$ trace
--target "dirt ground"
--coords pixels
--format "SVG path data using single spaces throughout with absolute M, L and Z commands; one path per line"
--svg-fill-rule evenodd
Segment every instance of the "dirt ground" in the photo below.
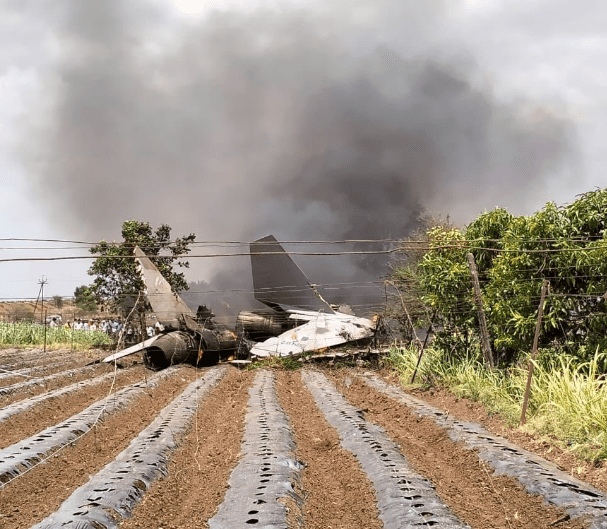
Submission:
M 306 466 L 303 472 L 303 489 L 307 495 L 303 512 L 305 527 L 316 529 L 345 529 L 359 527 L 372 529 L 381 527 L 370 481 L 362 471 L 354 456 L 340 447 L 338 434 L 327 422 L 317 408 L 311 395 L 303 385 L 299 372 L 280 372 L 278 379 L 278 393 L 282 405 L 291 419 L 297 445 L 297 456 Z
M 574 477 L 590 484 L 607 494 L 607 465 L 605 461 L 595 464 L 582 460 L 570 451 L 558 446 L 553 438 L 531 433 L 515 426 L 508 425 L 505 421 L 489 411 L 480 403 L 470 399 L 460 398 L 445 390 L 436 388 L 431 390 L 423 390 L 408 391 L 415 397 L 421 399 L 438 408 L 448 411 L 454 417 L 463 421 L 477 422 L 495 434 L 501 436 L 522 447 L 556 464 L 562 470 Z M 389 383 L 398 384 L 398 377 L 393 373 L 383 371 L 382 376 Z
M 98 424 L 92 431 L 77 442 L 56 453 L 48 460 L 4 486 L 0 495 L 0 511 L 3 515 L 0 525 L 3 529 L 15 529 L 29 527 L 38 522 L 58 508 L 74 489 L 83 483 L 127 446 L 132 438 L 155 418 L 162 408 L 182 390 L 187 383 L 186 379 L 176 374 L 138 398 L 127 409 L 111 416 Z
M 46 401 L 25 412 L 12 416 L 5 421 L 0 429 L 0 448 L 7 447 L 48 427 L 56 424 L 83 410 L 95 402 L 106 396 L 109 390 L 106 384 L 91 386 L 78 391 L 78 398 L 73 394 L 69 394 Z M 111 390 L 116 391 L 130 384 L 141 381 L 150 374 L 143 367 L 143 365 L 128 371 L 118 370 Z M 114 370 L 109 366 L 105 366 L 104 372 Z
M 564 511 L 545 505 L 541 497 L 528 495 L 515 479 L 504 476 L 494 476 L 492 470 L 477 457 L 475 453 L 451 441 L 446 432 L 430 419 L 417 417 L 402 405 L 369 387 L 358 377 L 353 376 L 348 369 L 332 374 L 336 385 L 351 403 L 364 411 L 366 419 L 383 427 L 400 446 L 402 451 L 416 470 L 435 485 L 437 493 L 461 520 L 473 527 L 510 528 L 521 528 L 525 527 L 548 528 L 567 516 Z M 563 521 L 557 525 L 561 528 L 581 528 L 585 525 L 577 521 Z
M 254 374 L 232 369 L 219 386 L 215 388 L 205 400 L 196 418 L 193 429 L 188 433 L 170 465 L 167 477 L 158 481 L 152 486 L 139 506 L 134 510 L 132 518 L 122 523 L 120 527 L 124 529 L 148 529 L 152 519 L 155 527 L 166 529 L 189 529 L 207 527 L 206 521 L 214 514 L 225 493 L 230 472 L 238 461 L 249 387 Z
M 382 427 L 414 469 L 432 483 L 439 497 L 461 521 L 476 529 L 551 528 L 580 529 L 587 526 L 580 519 L 570 520 L 565 513 L 545 504 L 541 497 L 528 495 L 514 479 L 495 475 L 473 452 L 453 443 L 444 431 L 431 420 L 417 417 L 407 407 L 372 389 L 361 380 L 354 368 L 324 368 L 323 372 L 352 405 L 360 409 L 365 419 Z M 158 528 L 168 529 L 206 527 L 224 499 L 230 475 L 239 461 L 250 389 L 257 372 L 229 367 L 225 376 L 201 401 L 189 430 L 179 437 L 179 446 L 172 452 L 165 476 L 153 482 L 133 511 L 131 517 L 120 522 L 121 529 Z M 304 499 L 300 517 L 289 516 L 287 526 L 320 529 L 383 528 L 373 487 L 355 456 L 341 446 L 338 433 L 327 421 L 302 379 L 300 371 L 275 370 L 277 399 L 288 417 L 296 447 L 295 456 L 304 466 L 295 492 Z M 174 399 L 192 382 L 203 376 L 206 371 L 182 366 L 171 372 L 165 379 L 98 423 L 90 432 L 51 455 L 46 461 L 19 475 L 0 488 L 0 527 L 10 529 L 30 527 L 54 512 L 71 493 L 112 460 Z M 133 383 L 149 379 L 153 375 L 140 365 L 131 363 L 108 381 L 42 403 L 0 423 L 0 465 L 2 461 L 2 449 L 72 416 L 114 391 Z M 569 456 L 554 448 L 544 448 L 540 441 L 520 431 L 508 429 L 477 404 L 456 398 L 444 392 L 415 392 L 416 396 L 461 418 L 482 423 L 492 431 L 563 466 Z M 582 476 L 576 469 L 582 464 L 575 462 L 565 469 L 605 491 L 604 469 L 590 469 Z M 0 408 L 31 396 L 29 390 L 0 399 Z M 99 376 L 107 372 L 108 366 L 96 366 L 86 377 Z M 72 384 L 75 379 L 57 379 L 52 388 Z M 382 373 L 392 383 L 397 382 L 386 373 Z M 37 388 L 38 394 L 50 388 Z

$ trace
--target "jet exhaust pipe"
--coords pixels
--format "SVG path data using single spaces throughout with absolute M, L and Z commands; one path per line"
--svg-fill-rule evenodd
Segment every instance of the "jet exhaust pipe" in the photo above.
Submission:
M 160 370 L 168 367 L 171 365 L 179 364 L 191 361 L 196 347 L 193 338 L 186 333 L 178 331 L 174 331 L 161 336 L 149 347 L 145 349 L 143 356 L 144 364 L 149 368 L 155 370 Z
M 285 315 L 267 311 L 241 311 L 237 317 L 237 328 L 243 330 L 250 338 L 259 338 L 267 336 L 277 336 L 289 327 L 289 320 Z M 290 326 L 294 326 L 292 323 Z
M 187 363 L 197 366 L 207 366 L 217 363 L 221 352 L 229 352 L 234 350 L 236 346 L 236 334 L 230 331 L 214 331 L 206 329 L 199 333 L 191 333 L 179 331 L 172 331 L 161 336 L 151 345 L 144 350 L 143 356 L 144 364 L 152 370 L 161 370 L 173 365 Z

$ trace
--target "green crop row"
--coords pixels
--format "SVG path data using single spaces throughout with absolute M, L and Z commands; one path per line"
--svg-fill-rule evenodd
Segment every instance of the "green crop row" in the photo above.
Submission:
M 74 330 L 64 327 L 46 327 L 46 346 L 76 347 L 83 349 L 96 347 L 113 343 L 110 338 L 106 333 L 100 331 L 92 331 Z M 0 346 L 43 346 L 45 339 L 45 327 L 39 324 L 27 322 L 14 323 L 0 322 Z

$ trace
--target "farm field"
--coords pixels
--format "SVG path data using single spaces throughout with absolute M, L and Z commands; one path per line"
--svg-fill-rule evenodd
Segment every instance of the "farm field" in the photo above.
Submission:
M 8 349 L 0 351 L 0 527 L 8 529 L 65 527 L 92 528 L 248 528 L 252 527 L 361 528 L 399 527 L 544 528 L 607 528 L 607 500 L 601 491 L 566 474 L 542 458 L 486 431 L 478 424 L 459 421 L 369 369 L 305 367 L 294 371 L 272 369 L 240 370 L 228 364 L 199 370 L 179 365 L 157 373 L 145 370 L 139 361 L 130 361 L 121 367 L 103 364 L 89 366 L 93 353 Z

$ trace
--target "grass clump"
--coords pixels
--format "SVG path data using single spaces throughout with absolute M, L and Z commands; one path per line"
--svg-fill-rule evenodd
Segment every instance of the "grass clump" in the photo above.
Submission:
M 250 370 L 255 369 L 267 368 L 272 369 L 296 370 L 302 367 L 302 363 L 298 360 L 298 357 L 289 356 L 283 357 L 270 356 L 252 363 L 246 368 Z
M 584 459 L 595 461 L 607 459 L 607 383 L 600 374 L 599 366 L 604 365 L 607 354 L 597 352 L 592 360 L 582 363 L 576 362 L 573 357 L 552 356 L 549 351 L 544 351 L 542 356 L 535 362 L 526 425 L 529 430 L 549 436 Z M 522 363 L 505 370 L 489 370 L 485 368 L 480 358 L 474 356 L 452 359 L 431 348 L 425 354 L 419 367 L 415 387 L 444 387 L 458 396 L 476 400 L 484 404 L 490 412 L 498 413 L 512 425 L 518 424 L 527 377 L 527 365 Z M 385 362 L 398 372 L 404 385 L 409 386 L 418 355 L 418 350 L 393 347 Z
M 101 331 L 93 331 L 75 330 L 64 327 L 46 327 L 46 342 L 47 346 L 56 347 L 75 347 L 81 349 L 87 349 L 111 344 L 113 342 L 108 335 Z M 28 322 L 13 323 L 0 322 L 0 346 L 11 346 L 20 347 L 43 346 L 44 340 L 45 326 L 36 323 Z

